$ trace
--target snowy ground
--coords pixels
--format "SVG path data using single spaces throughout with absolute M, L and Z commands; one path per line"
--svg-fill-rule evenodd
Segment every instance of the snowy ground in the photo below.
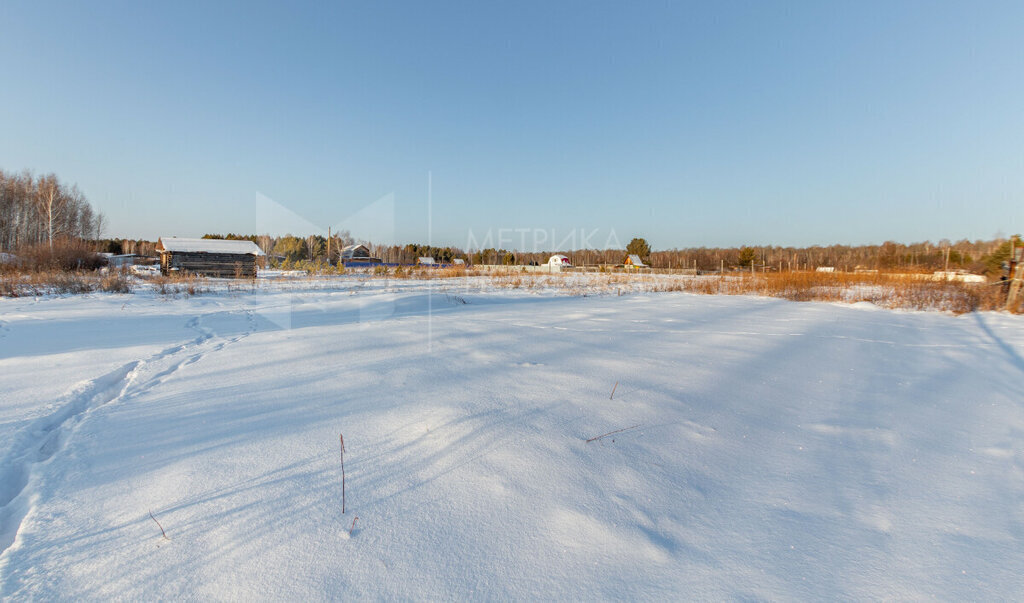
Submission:
M 683 294 L 571 296 L 542 291 L 459 290 L 457 283 L 344 279 L 181 298 L 146 293 L 0 301 L 0 597 L 18 599 L 150 599 L 315 600 L 345 598 L 517 599 L 1021 599 L 1024 590 L 1024 319 L 1007 315 L 888 312 L 871 307 Z M 338 433 L 345 434 L 346 512 L 343 516 Z

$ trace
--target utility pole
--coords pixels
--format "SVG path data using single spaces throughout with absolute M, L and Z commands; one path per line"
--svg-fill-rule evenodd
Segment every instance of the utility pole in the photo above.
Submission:
M 1016 309 L 1017 298 L 1024 280 L 1024 262 L 1018 260 L 1017 255 L 1023 251 L 1024 249 L 1015 249 L 1014 241 L 1011 237 L 1011 242 L 1009 262 L 1009 275 L 1010 281 L 1005 310 L 1010 311 Z

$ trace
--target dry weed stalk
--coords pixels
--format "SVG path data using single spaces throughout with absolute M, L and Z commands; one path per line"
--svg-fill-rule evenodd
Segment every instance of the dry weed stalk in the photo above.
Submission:
M 345 449 L 343 439 L 343 435 L 339 433 L 340 451 L 340 456 L 342 476 L 342 498 L 343 506 L 342 511 L 344 515 L 346 508 L 345 473 L 344 464 L 344 453 Z
M 156 519 L 152 511 L 149 509 L 149 515 L 158 526 L 162 534 L 162 537 L 166 540 L 170 540 L 159 521 Z
M 630 430 L 640 427 L 640 423 L 632 426 L 612 431 L 586 440 L 587 443 L 600 440 L 608 436 Z

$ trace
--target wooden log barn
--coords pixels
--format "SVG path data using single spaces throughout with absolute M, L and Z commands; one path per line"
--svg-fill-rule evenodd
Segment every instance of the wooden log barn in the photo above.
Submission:
M 246 240 L 201 239 L 185 238 L 159 238 L 156 249 L 160 256 L 161 274 L 168 275 L 175 273 L 189 273 L 218 278 L 255 278 L 258 266 L 262 266 L 266 256 L 254 242 Z

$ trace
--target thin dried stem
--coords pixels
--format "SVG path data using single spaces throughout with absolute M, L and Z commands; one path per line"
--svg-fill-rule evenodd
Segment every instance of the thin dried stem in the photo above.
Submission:
M 343 507 L 342 512 L 345 513 L 346 509 L 346 501 L 345 480 L 344 457 L 345 446 L 344 448 L 343 434 L 339 434 L 340 450 L 340 456 L 342 475 L 342 497 Z
M 161 532 L 164 539 L 166 540 L 170 540 L 159 521 L 155 517 L 152 511 L 150 509 L 149 515 L 158 526 Z
M 634 429 L 640 427 L 640 423 L 632 426 L 612 431 L 592 438 L 586 440 L 587 443 L 599 440 L 610 435 Z

